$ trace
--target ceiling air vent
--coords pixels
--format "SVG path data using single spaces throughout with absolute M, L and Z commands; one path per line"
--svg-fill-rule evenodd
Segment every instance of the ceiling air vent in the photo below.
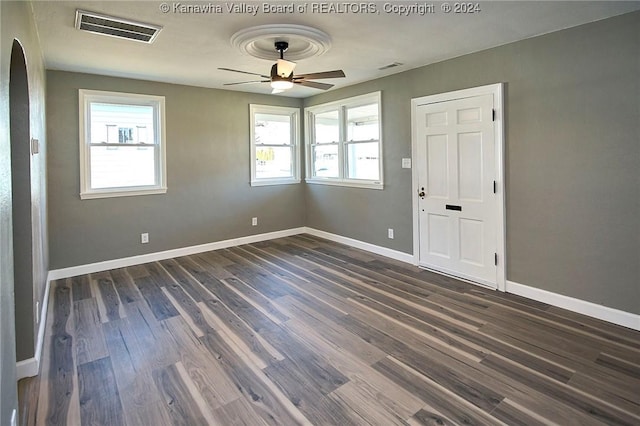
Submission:
M 81 10 L 76 10 L 75 26 L 77 29 L 99 34 L 148 43 L 152 43 L 155 39 L 162 27 L 158 26 L 100 14 Z
M 395 62 L 388 65 L 379 68 L 377 69 L 381 71 L 385 70 L 399 66 L 403 65 L 403 63 Z

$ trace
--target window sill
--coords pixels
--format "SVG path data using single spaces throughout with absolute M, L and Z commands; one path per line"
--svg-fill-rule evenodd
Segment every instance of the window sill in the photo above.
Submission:
M 384 190 L 384 184 L 380 182 L 375 183 L 366 181 L 362 181 L 348 180 L 350 181 L 343 180 L 327 179 L 309 178 L 304 181 L 310 184 L 316 184 L 334 186 L 352 187 L 357 188 L 365 189 Z
M 86 192 L 80 193 L 80 198 L 83 200 L 89 199 L 108 198 L 116 197 L 137 196 L 159 194 L 163 194 L 167 192 L 166 186 L 161 188 L 146 189 L 118 190 L 107 190 Z
M 268 179 L 251 181 L 250 184 L 252 186 L 266 186 L 281 185 L 296 184 L 301 182 L 300 179 L 293 179 Z

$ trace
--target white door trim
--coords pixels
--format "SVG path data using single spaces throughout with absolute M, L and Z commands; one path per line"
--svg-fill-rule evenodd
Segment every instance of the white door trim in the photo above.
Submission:
M 412 152 L 412 191 L 413 229 L 413 261 L 414 265 L 419 265 L 419 242 L 418 187 L 417 152 L 417 143 L 416 108 L 421 105 L 436 103 L 484 95 L 493 95 L 495 114 L 494 128 L 496 168 L 495 172 L 496 180 L 496 228 L 497 232 L 496 241 L 496 251 L 498 258 L 496 282 L 497 290 L 506 291 L 506 223 L 505 200 L 504 169 L 504 114 L 503 83 L 494 84 L 416 98 L 411 100 Z

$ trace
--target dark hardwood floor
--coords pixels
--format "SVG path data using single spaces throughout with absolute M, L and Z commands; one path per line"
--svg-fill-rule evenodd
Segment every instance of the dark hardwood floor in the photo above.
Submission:
M 640 333 L 513 295 L 491 291 L 352 248 L 306 235 L 302 235 L 61 280 L 52 284 L 41 375 L 21 385 L 21 424 L 80 425 L 361 425 L 450 425 L 454 424 L 513 425 L 640 425 Z

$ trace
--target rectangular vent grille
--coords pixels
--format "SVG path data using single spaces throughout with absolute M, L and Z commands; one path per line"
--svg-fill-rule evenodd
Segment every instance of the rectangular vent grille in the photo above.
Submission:
M 109 16 L 81 10 L 76 10 L 76 15 L 75 26 L 77 29 L 99 34 L 147 43 L 151 43 L 154 41 L 162 27 Z
M 395 62 L 394 63 L 378 68 L 379 71 L 385 70 L 396 67 L 403 65 L 403 63 Z

